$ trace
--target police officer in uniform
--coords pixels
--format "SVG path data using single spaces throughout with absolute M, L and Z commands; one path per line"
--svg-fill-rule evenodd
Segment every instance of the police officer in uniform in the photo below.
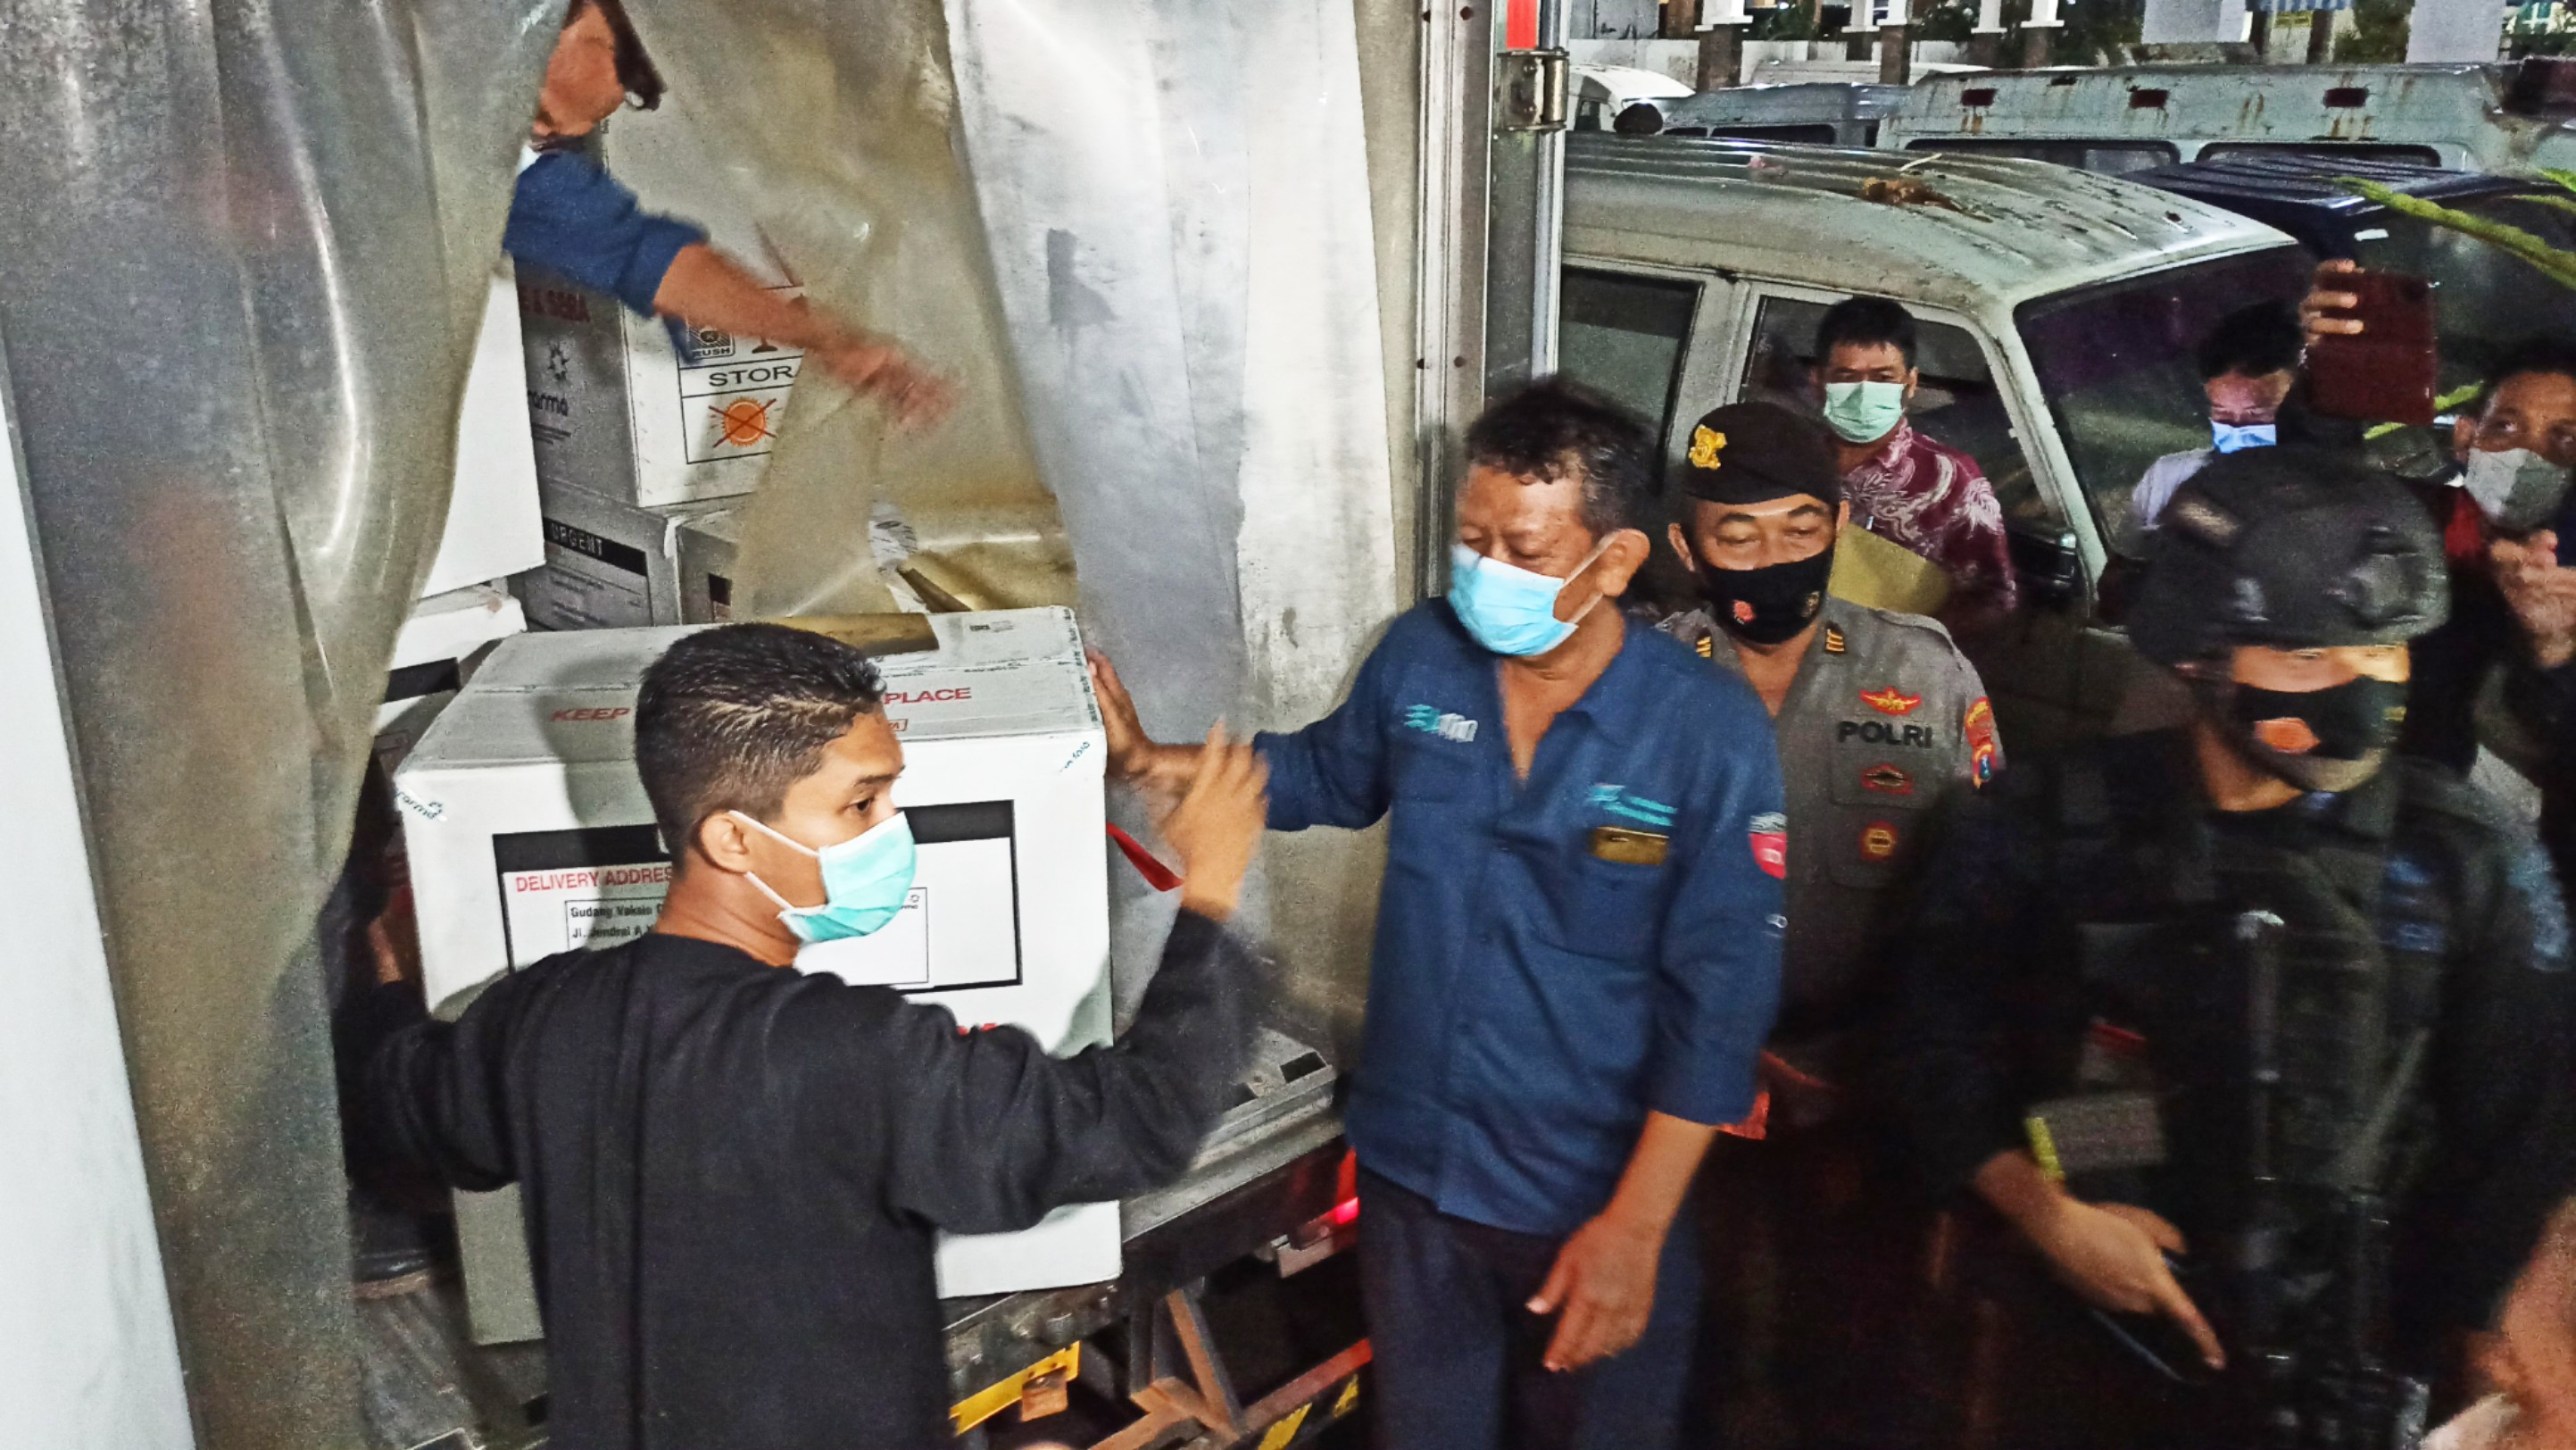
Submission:
M 2026 759 L 1994 790 L 1964 801 L 1935 854 L 1901 948 L 1911 1131 L 1936 1186 L 1973 1189 L 2029 1253 L 1985 1259 L 1975 1295 L 2017 1328 L 1978 1349 L 1991 1440 L 2010 1445 L 2404 1444 L 2386 1420 L 2403 1396 L 2356 1364 L 2442 1375 L 2463 1332 L 2483 1324 L 2567 1179 L 2570 1017 L 2564 916 L 2545 858 L 2495 804 L 2438 771 L 2389 755 L 2403 721 L 2408 644 L 2445 612 L 2441 544 L 2419 506 L 2392 480 L 2287 447 L 2220 457 L 2175 494 L 2128 625 L 2141 654 L 2180 677 L 2195 702 L 2188 726 Z
M 1887 921 L 1933 805 L 1948 792 L 1983 785 L 2002 765 L 1991 709 L 1976 672 L 1936 621 L 1854 605 L 1827 593 L 1839 532 L 1849 519 L 1830 438 L 1810 419 L 1773 403 L 1750 402 L 1717 409 L 1698 423 L 1677 482 L 1686 499 L 1667 536 L 1706 601 L 1662 625 L 1725 673 L 1748 681 L 1774 716 L 1789 822 L 1782 1009 L 1764 1060 L 1764 1110 L 1718 1146 L 1703 1190 L 1714 1272 L 1737 1281 L 1713 1295 L 1706 1349 L 1743 1393 L 1773 1393 L 1800 1447 L 1912 1444 L 1915 1397 L 1891 1376 L 1906 1358 L 1931 1211 L 1889 1150 Z M 1777 1265 L 1781 1288 L 1768 1296 L 1749 1290 L 1763 1263 Z M 1755 1345 L 1770 1345 L 1768 1367 L 1753 1358 Z

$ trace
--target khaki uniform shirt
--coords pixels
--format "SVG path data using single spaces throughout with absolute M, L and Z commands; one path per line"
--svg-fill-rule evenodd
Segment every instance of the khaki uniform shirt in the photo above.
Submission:
M 1775 724 L 1789 826 L 1782 1001 L 1772 1049 L 1805 1069 L 1836 1073 L 1829 1041 L 1857 1026 L 1888 990 L 1880 950 L 1897 892 L 1944 791 L 1982 785 L 2004 764 L 1992 712 L 1978 675 L 1941 625 L 1927 618 L 1873 609 L 1830 596 Z M 1702 610 L 1667 618 L 1661 627 L 1728 672 L 1744 674 L 1732 641 Z

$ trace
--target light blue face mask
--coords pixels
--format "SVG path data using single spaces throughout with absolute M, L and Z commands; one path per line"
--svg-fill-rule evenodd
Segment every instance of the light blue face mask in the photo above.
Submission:
M 1874 442 L 1892 433 L 1904 417 L 1904 386 L 1898 383 L 1868 381 L 1825 383 L 1824 418 L 1837 436 L 1854 444 Z
M 1564 580 L 1539 574 L 1485 557 L 1462 543 L 1453 544 L 1451 579 L 1447 599 L 1456 616 L 1481 645 L 1498 654 L 1525 657 L 1546 653 L 1570 637 L 1583 614 L 1570 621 L 1555 618 L 1555 606 L 1564 586 L 1603 554 L 1611 539 L 1604 538 Z
M 814 907 L 794 907 L 753 873 L 750 881 L 780 907 L 780 920 L 801 941 L 809 944 L 868 936 L 883 928 L 903 909 L 916 874 L 916 846 L 906 815 L 899 813 L 851 839 L 820 850 L 803 845 L 738 810 L 729 814 L 786 845 L 818 858 L 827 901 Z
M 2272 423 L 2240 425 L 2212 420 L 2211 427 L 2215 451 L 2223 455 L 2251 448 L 2277 446 L 2277 425 Z

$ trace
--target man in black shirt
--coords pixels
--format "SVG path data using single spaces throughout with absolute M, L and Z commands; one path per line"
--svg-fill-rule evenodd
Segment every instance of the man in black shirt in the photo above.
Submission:
M 1063 1203 L 1117 1199 L 1177 1177 L 1221 1109 L 1248 1047 L 1251 955 L 1223 930 L 1265 821 L 1264 767 L 1220 735 L 1161 828 L 1188 868 L 1182 910 L 1134 1025 L 1118 1043 L 1057 1061 L 1017 1028 L 962 1031 L 944 1009 L 791 968 L 800 944 L 880 926 L 910 882 L 910 834 L 889 798 L 903 758 L 867 656 L 821 635 L 773 625 L 736 625 L 683 638 L 646 674 L 636 712 L 637 764 L 678 871 L 653 932 L 607 950 L 565 953 L 498 980 L 453 1023 L 421 1024 L 377 1052 L 365 1083 L 374 1130 L 457 1187 L 483 1191 L 518 1182 L 548 1338 L 552 1443 L 560 1450 L 921 1450 L 950 1440 L 932 1235 L 1020 1229 Z
M 2528 833 L 2446 772 L 2391 753 L 2404 717 L 2407 645 L 2443 615 L 2440 538 L 2399 484 L 2302 450 L 2276 447 L 2217 458 L 2175 493 L 2128 626 L 2135 646 L 2184 681 L 2197 707 L 2188 729 L 2110 739 L 2018 761 L 1997 788 L 1962 799 L 1897 952 L 1907 987 L 1905 1105 L 1926 1171 L 1940 1189 L 1969 1189 L 2083 1302 L 2129 1315 L 2118 1332 L 2162 1357 L 2160 1373 L 2060 1297 L 2023 1292 L 2016 1259 L 1980 1256 L 1980 1284 L 2014 1309 L 2013 1349 L 1979 1352 L 2001 1392 L 1991 1443 L 2054 1447 L 2304 1445 L 2330 1441 L 2249 1431 L 2240 1413 L 2297 1414 L 2312 1435 L 2338 1381 L 2312 1372 L 2360 1345 L 2417 1374 L 2451 1372 L 2460 1336 L 2481 1326 L 2570 1176 L 2571 1000 L 2566 923 L 2547 863 Z M 2384 1206 L 2393 1225 L 2392 1263 L 2369 1264 L 2357 1210 Z M 2268 970 L 2237 939 L 2267 914 L 2278 941 Z M 2352 1309 L 2377 1299 L 2394 1310 L 2384 1344 L 2378 1315 Z M 2240 1378 L 2183 1388 L 2232 1364 Z

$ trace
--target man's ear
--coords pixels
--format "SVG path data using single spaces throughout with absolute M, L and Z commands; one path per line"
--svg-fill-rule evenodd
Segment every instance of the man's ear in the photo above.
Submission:
M 1641 529 L 1623 528 L 1614 533 L 1592 570 L 1595 585 L 1606 598 L 1620 597 L 1651 554 L 1651 540 Z
M 701 819 L 694 833 L 694 854 L 721 870 L 736 874 L 747 874 L 754 869 L 751 845 L 752 831 L 729 812 L 719 812 Z
M 1909 365 L 1904 378 L 1903 389 L 1903 400 L 1909 404 L 1914 400 L 1920 386 L 1920 374 L 1919 367 Z
M 2464 463 L 2473 449 L 2479 421 L 2476 415 L 2464 412 L 2456 417 L 2452 432 L 2452 450 L 2456 461 Z
M 1701 566 L 1681 522 L 1672 522 L 1667 525 L 1667 541 L 1686 569 L 1696 574 Z

